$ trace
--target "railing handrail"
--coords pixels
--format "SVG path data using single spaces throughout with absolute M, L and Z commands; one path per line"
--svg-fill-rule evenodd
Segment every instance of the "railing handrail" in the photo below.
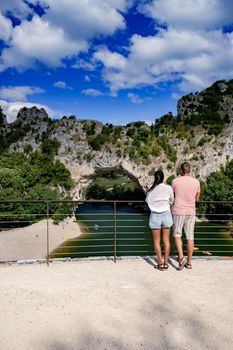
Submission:
M 31 203 L 75 203 L 124 203 L 145 203 L 145 200 L 107 200 L 103 199 L 97 200 L 70 200 L 54 200 L 47 199 L 43 200 L 0 200 L 0 204 L 17 203 L 26 203 L 24 204 Z M 225 201 L 220 200 L 216 201 L 207 201 L 201 200 L 197 202 L 197 206 L 199 204 L 205 203 L 222 204 L 222 203 L 227 204 L 233 204 L 233 201 Z
M 99 248 L 95 251 L 99 254 L 105 253 L 109 255 L 109 251 L 105 249 L 98 251 L 102 247 L 111 247 L 113 250 L 114 261 L 116 262 L 117 254 L 119 247 L 123 247 L 122 254 L 127 254 L 132 252 L 129 250 L 124 250 L 128 247 L 133 247 L 133 252 L 138 254 L 139 250 L 135 250 L 135 247 L 148 247 L 148 242 L 141 244 L 136 243 L 137 238 L 134 237 L 133 244 L 127 244 L 127 242 L 119 243 L 118 238 L 120 234 L 120 241 L 122 233 L 131 234 L 131 230 L 133 230 L 133 234 L 144 234 L 145 229 L 148 228 L 148 223 L 137 224 L 137 221 L 144 221 L 135 219 L 131 220 L 130 215 L 142 215 L 137 213 L 124 213 L 120 211 L 127 204 L 136 209 L 143 208 L 144 200 L 107 200 L 101 199 L 91 200 L 83 200 L 79 199 L 73 200 L 62 200 L 43 199 L 38 200 L 32 199 L 23 200 L 9 199 L 7 200 L 0 200 L 0 209 L 3 208 L 3 214 L 0 214 L 0 223 L 5 225 L 5 226 L 1 226 L 1 230 L 11 228 L 15 222 L 15 225 L 30 224 L 39 221 L 41 216 L 45 219 L 47 223 L 45 228 L 46 232 L 45 244 L 46 250 L 46 256 L 47 264 L 49 264 L 50 254 L 50 236 L 51 238 L 50 229 L 50 219 L 56 215 L 70 217 L 73 221 L 77 221 L 76 210 L 84 204 L 93 204 L 93 208 L 99 204 L 106 208 L 112 207 L 113 218 L 110 219 L 106 218 L 100 221 L 106 222 L 104 225 L 100 224 L 102 226 L 96 225 L 102 228 L 104 233 L 98 232 L 98 233 L 103 235 L 111 232 L 112 238 L 107 237 L 108 240 L 112 240 L 107 245 L 104 240 L 103 245 L 97 244 L 93 246 L 88 243 L 85 247 L 83 243 L 78 246 L 72 245 L 76 250 L 77 246 L 81 249 L 77 252 L 69 251 L 69 255 L 91 254 L 82 250 L 86 247 L 91 249 L 94 247 Z M 196 204 L 205 204 L 202 206 L 197 207 L 197 217 L 207 216 L 208 222 L 216 225 L 215 221 L 224 224 L 227 229 L 230 233 L 233 214 L 233 201 L 207 201 L 201 200 Z M 229 244 L 225 244 L 222 237 L 220 238 L 213 236 L 213 241 L 205 245 L 202 237 L 198 237 L 201 239 L 199 246 L 204 248 L 209 246 L 213 247 L 218 246 L 218 251 L 214 247 L 213 251 L 221 255 L 225 253 L 232 256 L 232 248 L 231 250 L 221 247 L 228 247 Z M 85 217 L 80 219 L 81 225 L 79 225 L 81 231 L 86 232 L 86 228 L 88 227 L 87 233 L 90 235 L 96 234 L 92 228 L 94 222 L 98 219 L 88 219 L 87 221 Z M 39 213 L 34 213 L 23 212 L 18 214 L 18 218 L 22 215 L 19 221 L 15 219 L 16 216 L 14 210 L 19 211 L 16 209 L 32 205 L 35 204 L 41 204 L 33 206 L 39 208 Z M 220 204 L 224 208 L 228 208 L 225 213 L 198 213 L 202 209 L 214 207 L 217 209 Z M 58 208 L 62 207 L 62 205 L 65 205 L 64 211 L 69 207 L 69 213 L 62 212 L 60 213 Z M 56 252 L 55 251 L 54 256 L 64 255 L 66 253 Z M 148 217 L 149 211 L 147 210 L 141 210 L 141 213 L 146 214 Z M 79 215 L 97 215 L 92 213 L 83 213 Z M 35 220 L 33 216 L 30 220 L 30 217 L 34 215 L 39 217 L 39 220 Z M 62 249 L 66 249 L 70 247 L 63 244 L 62 244 Z M 215 234 L 215 232 L 206 232 L 205 235 Z M 132 241 L 131 237 L 125 237 L 125 241 L 130 240 Z M 144 248 L 139 251 L 144 253 L 148 250 Z M 90 240 L 95 238 L 92 237 L 85 240 L 89 242 Z M 210 254 L 210 252 L 201 251 L 201 253 Z M 89 222 L 90 229 L 84 222 Z M 127 215 L 127 219 L 126 221 L 122 215 Z M 113 224 L 109 226 L 108 221 L 112 222 L 113 219 Z M 9 224 L 12 225 L 8 227 L 4 224 Z M 102 236 L 98 242 L 103 240 Z M 12 210 L 7 208 L 16 208 Z M 1 220 L 1 216 L 3 216 L 3 220 Z M 6 219 L 8 215 L 10 219 Z M 198 232 L 202 235 L 202 231 Z M 233 244 L 231 243 L 231 247 L 233 248 Z M 15 217 L 12 220 L 11 216 Z M 64 204 L 71 204 L 68 206 Z

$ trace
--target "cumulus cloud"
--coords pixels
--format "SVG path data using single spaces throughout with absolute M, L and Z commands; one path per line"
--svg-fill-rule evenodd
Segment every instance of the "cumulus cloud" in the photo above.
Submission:
M 4 100 L 0 100 L 0 105 L 2 108 L 4 112 L 4 113 L 7 117 L 8 122 L 10 123 L 14 122 L 17 116 L 19 110 L 24 107 L 30 108 L 34 106 L 38 107 L 39 108 L 44 108 L 50 117 L 53 118 L 58 117 L 62 115 L 63 114 L 50 108 L 46 105 L 36 103 L 24 102 L 8 102 Z
M 1 0 L 0 6 L 1 8 L 2 13 L 10 13 L 15 17 L 21 19 L 22 19 L 29 15 L 33 13 L 33 11 L 27 3 L 21 0 Z
M 89 71 L 94 71 L 96 68 L 96 62 L 93 60 L 89 61 L 82 59 L 77 59 L 75 63 L 75 64 L 72 65 L 72 68 L 81 69 Z
M 132 4 L 132 0 L 122 0 L 118 1 L 112 0 L 61 0 L 57 1 L 51 0 L 31 0 L 30 3 L 39 4 L 46 7 L 45 14 L 41 17 L 35 14 L 31 8 L 22 0 L 8 1 L 2 0 L 1 7 L 3 14 L 9 12 L 22 19 L 21 23 L 14 28 L 10 28 L 7 18 L 3 16 L 1 26 L 5 29 L 1 31 L 3 38 L 6 42 L 7 46 L 2 52 L 0 59 L 0 72 L 10 67 L 14 67 L 20 70 L 26 69 L 34 66 L 39 61 L 50 67 L 57 67 L 63 65 L 63 59 L 77 56 L 81 51 L 86 52 L 89 46 L 89 42 L 92 38 L 104 35 L 113 35 L 116 30 L 125 28 L 125 21 L 122 12 L 127 11 L 128 7 Z M 30 12 L 32 20 L 25 19 Z M 78 68 L 78 62 L 75 67 Z M 8 36 L 11 32 L 11 37 Z
M 44 90 L 38 87 L 30 86 L 17 86 L 11 87 L 13 86 L 9 86 L 7 87 L 1 87 L 0 90 L 0 98 L 1 98 L 8 101 L 27 101 L 27 97 L 30 95 L 39 94 L 44 92 Z
M 124 18 L 120 12 L 127 10 L 127 4 L 131 4 L 131 1 L 119 0 L 121 1 L 97 0 L 61 0 L 57 1 L 51 0 L 43 0 L 41 4 L 48 6 L 48 10 L 46 12 L 46 17 L 48 21 L 58 27 L 62 27 L 72 38 L 92 39 L 94 36 L 103 35 L 112 35 L 116 29 L 123 29 L 125 26 Z
M 216 80 L 221 79 L 231 79 L 233 75 L 233 33 L 224 33 L 220 30 L 207 31 L 203 30 L 196 31 L 192 30 L 169 27 L 166 29 L 160 29 L 159 32 L 152 36 L 145 37 L 138 35 L 131 36 L 128 58 L 116 52 L 112 52 L 106 49 L 95 52 L 95 58 L 101 61 L 104 66 L 103 73 L 103 77 L 110 87 L 113 92 L 122 89 L 137 88 L 150 85 L 155 87 L 162 83 L 171 82 L 177 83 L 182 92 L 204 88 Z M 117 55 L 118 59 L 114 59 Z
M 0 40 L 7 41 L 9 40 L 11 33 L 13 28 L 10 20 L 4 16 L 2 14 L 0 10 Z
M 0 72 L 9 67 L 16 67 L 19 69 L 24 69 L 34 66 L 38 60 L 49 66 L 54 67 L 62 65 L 62 59 L 66 56 L 71 56 L 77 53 L 81 50 L 87 50 L 87 43 L 83 41 L 76 42 L 66 37 L 66 36 L 62 28 L 55 28 L 47 21 L 35 15 L 31 21 L 23 21 L 21 25 L 15 27 L 12 33 L 11 46 L 4 49 L 0 59 Z
M 132 103 L 139 104 L 141 104 L 143 101 L 142 97 L 141 99 L 140 96 L 134 93 L 128 93 L 127 95 L 129 99 L 130 99 Z
M 153 0 L 151 2 L 138 6 L 139 10 L 146 15 L 162 23 L 164 23 L 177 28 L 198 29 L 205 29 L 209 30 L 216 29 L 233 22 L 233 4 L 232 0 L 161 0 Z
M 100 90 L 94 89 L 84 89 L 86 90 L 82 90 L 82 94 L 89 96 L 97 97 L 98 96 L 102 96 L 103 94 Z
M 64 81 L 58 81 L 54 83 L 53 86 L 61 89 L 65 89 L 72 90 L 72 87 L 68 86 L 66 82 Z
M 94 58 L 102 62 L 104 66 L 108 68 L 112 68 L 121 69 L 125 67 L 127 63 L 127 59 L 123 56 L 120 54 L 116 52 L 110 52 L 106 47 L 102 47 L 99 49 L 94 54 Z

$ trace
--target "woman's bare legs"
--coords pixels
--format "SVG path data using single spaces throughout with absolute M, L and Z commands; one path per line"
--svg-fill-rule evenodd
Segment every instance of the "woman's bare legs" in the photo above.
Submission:
M 152 233 L 153 239 L 154 249 L 156 253 L 157 257 L 159 261 L 159 265 L 163 265 L 162 252 L 161 253 L 160 236 L 160 229 L 152 229 Z
M 163 228 L 163 235 L 164 251 L 164 264 L 167 265 L 168 265 L 168 259 L 170 252 L 170 237 L 169 239 L 170 233 L 170 228 Z

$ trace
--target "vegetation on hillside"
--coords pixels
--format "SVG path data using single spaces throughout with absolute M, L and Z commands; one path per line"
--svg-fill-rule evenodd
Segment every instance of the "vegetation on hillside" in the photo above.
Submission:
M 233 159 L 224 167 L 222 166 L 219 171 L 211 173 L 206 181 L 201 183 L 201 201 L 231 201 L 231 203 L 204 203 L 206 204 L 200 203 L 199 205 L 199 209 L 201 213 L 215 214 L 223 214 L 218 217 L 220 219 L 233 220 L 233 186 L 232 188 L 233 180 Z M 207 215 L 208 219 L 213 219 L 213 217 Z M 226 214 L 230 214 L 226 218 Z
M 14 221 L 14 214 L 20 214 L 20 219 L 24 224 L 33 222 L 41 219 L 46 216 L 47 207 L 45 203 L 48 200 L 71 199 L 64 194 L 71 188 L 72 182 L 69 171 L 65 168 L 63 164 L 53 159 L 53 154 L 36 152 L 27 158 L 21 154 L 4 154 L 0 155 L 0 200 L 10 201 L 13 200 L 39 200 L 43 203 L 25 204 L 1 204 L 1 221 Z M 62 213 L 66 213 L 70 215 L 72 211 L 70 205 L 66 205 L 61 208 L 59 204 L 51 204 L 49 207 L 50 214 L 54 214 L 53 218 L 55 221 L 63 219 Z M 63 194 L 60 192 L 64 188 Z

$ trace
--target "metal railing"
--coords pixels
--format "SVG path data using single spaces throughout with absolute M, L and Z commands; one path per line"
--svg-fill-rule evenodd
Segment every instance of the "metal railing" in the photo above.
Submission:
M 120 256 L 150 256 L 154 255 L 152 236 L 148 224 L 149 213 L 143 201 L 108 201 L 104 200 L 78 201 L 0 201 L 0 262 L 17 261 L 46 260 L 48 265 L 51 260 L 70 259 L 103 256 L 113 258 L 115 262 Z M 198 203 L 197 212 L 197 220 L 195 228 L 195 248 L 194 255 L 201 256 L 233 256 L 233 202 L 227 201 L 208 201 Z M 171 233 L 171 255 L 176 255 L 177 251 Z

